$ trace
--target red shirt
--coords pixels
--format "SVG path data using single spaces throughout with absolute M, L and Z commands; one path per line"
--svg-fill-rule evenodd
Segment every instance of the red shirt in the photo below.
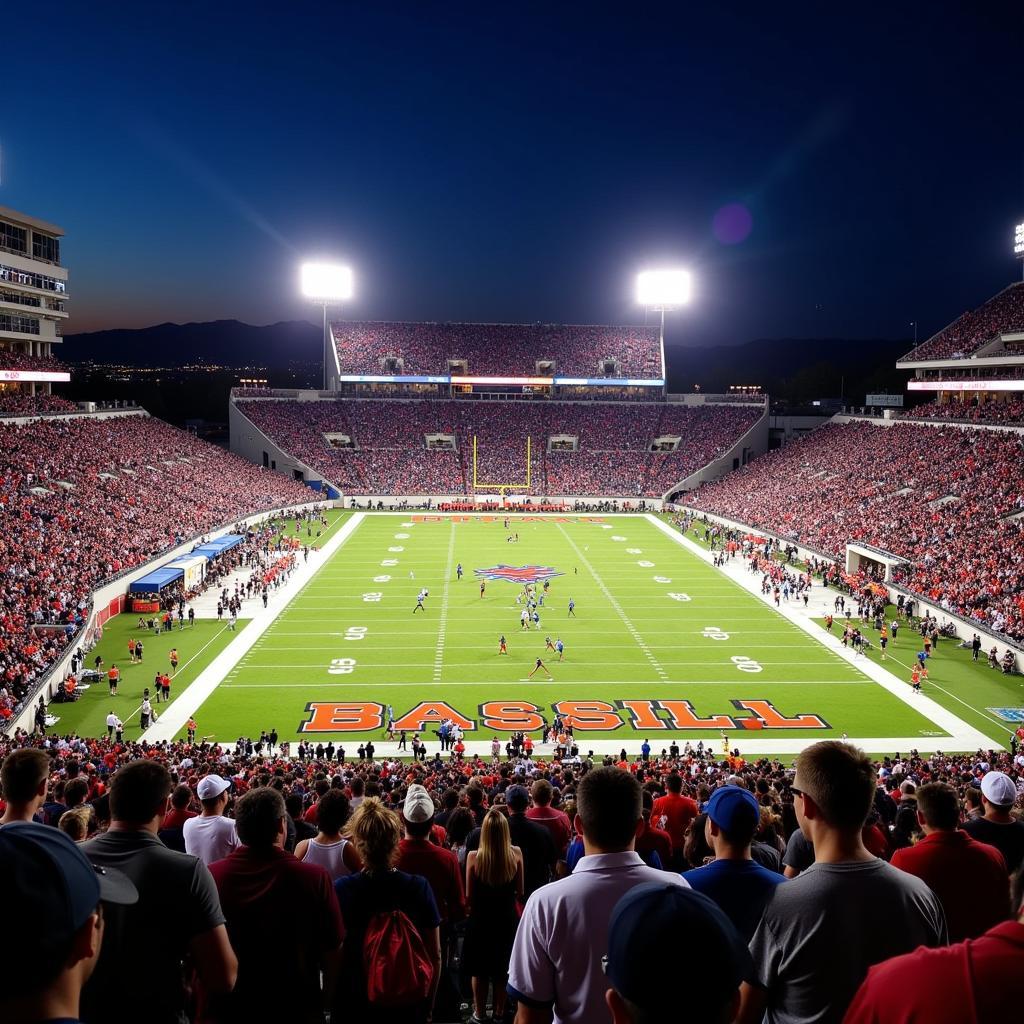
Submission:
M 551 835 L 560 858 L 565 855 L 571 835 L 571 826 L 567 815 L 563 812 L 548 806 L 534 806 L 526 810 L 526 817 L 547 828 Z
M 1017 1019 L 1024 1004 L 1024 923 L 1008 921 L 993 928 L 979 938 L 936 949 L 923 947 L 870 968 L 844 1019 L 844 1024 L 985 1024 Z
M 662 815 L 667 819 L 665 827 L 672 841 L 673 851 L 681 852 L 684 844 L 686 828 L 699 813 L 696 801 L 681 794 L 669 793 L 654 800 L 651 822 L 657 826 Z
M 319 967 L 322 956 L 339 949 L 345 931 L 331 878 L 323 867 L 298 861 L 293 855 L 277 847 L 262 852 L 241 846 L 226 858 L 209 865 L 218 890 L 230 940 L 239 962 L 238 979 L 232 994 L 211 1001 L 211 1007 L 223 1009 L 210 1015 L 214 1019 L 249 1020 L 311 1020 L 320 1005 Z M 287 942 L 274 942 L 272 935 L 288 935 Z
M 182 809 L 172 808 L 165 816 L 161 825 L 161 829 L 174 829 L 183 827 L 184 822 L 189 819 L 197 816 L 197 812 L 186 809 Z
M 1009 880 L 1004 858 L 996 848 L 973 839 L 962 830 L 932 832 L 913 846 L 898 850 L 892 855 L 892 865 L 923 880 L 939 899 L 945 912 L 950 942 L 958 942 L 966 938 L 976 938 L 992 927 L 1007 919 Z
M 426 878 L 433 892 L 441 921 L 457 921 L 465 918 L 466 908 L 462 877 L 458 859 L 454 852 L 434 844 L 428 839 L 403 838 L 399 845 L 399 857 L 396 865 L 399 870 Z
M 664 830 L 652 827 L 649 821 L 645 821 L 644 829 L 636 839 L 635 844 L 635 851 L 641 854 L 652 850 L 657 852 L 664 868 L 669 870 L 672 852 L 672 844 L 670 835 Z

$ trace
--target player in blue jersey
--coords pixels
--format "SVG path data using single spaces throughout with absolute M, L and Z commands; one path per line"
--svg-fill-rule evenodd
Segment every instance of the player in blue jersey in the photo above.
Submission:
M 568 604 L 568 617 L 575 617 L 575 604 L 574 600 L 570 597 Z
M 564 660 L 564 645 L 560 638 L 557 638 L 555 644 L 555 649 L 558 655 L 558 659 L 560 662 Z

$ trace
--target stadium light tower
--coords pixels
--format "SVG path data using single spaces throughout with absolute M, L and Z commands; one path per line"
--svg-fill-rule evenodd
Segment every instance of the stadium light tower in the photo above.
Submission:
M 352 269 L 348 266 L 318 262 L 307 262 L 301 265 L 300 285 L 303 296 L 321 306 L 323 313 L 324 358 L 323 375 L 323 390 L 328 390 L 329 380 L 329 359 L 335 358 L 330 354 L 333 342 L 328 333 L 327 311 L 329 306 L 339 304 L 351 298 L 354 290 Z
M 682 269 L 645 270 L 637 275 L 636 301 L 647 308 L 660 312 L 660 348 L 663 378 L 667 379 L 664 340 L 665 313 L 688 303 L 691 297 L 691 276 L 689 271 Z

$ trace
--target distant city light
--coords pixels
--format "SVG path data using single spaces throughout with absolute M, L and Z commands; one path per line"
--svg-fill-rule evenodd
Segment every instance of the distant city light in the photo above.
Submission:
M 689 303 L 691 295 L 691 276 L 689 271 L 680 269 L 665 269 L 644 271 L 638 274 L 636 295 L 638 304 L 655 309 L 672 308 Z
M 333 264 L 309 262 L 301 265 L 301 292 L 307 298 L 322 303 L 343 301 L 352 298 L 354 290 L 352 269 L 346 266 Z

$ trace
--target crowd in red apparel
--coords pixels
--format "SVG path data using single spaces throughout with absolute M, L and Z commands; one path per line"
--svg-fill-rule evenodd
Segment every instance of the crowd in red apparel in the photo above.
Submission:
M 13 390 L 9 391 L 0 391 L 0 416 L 6 415 L 11 416 L 33 415 L 57 412 L 76 412 L 78 408 L 75 403 L 54 394 L 40 393 L 33 395 L 20 391 Z
M 973 311 L 966 312 L 945 328 L 903 357 L 902 360 L 920 360 L 958 358 L 970 354 L 1000 334 L 1024 329 L 1024 281 L 1010 286 Z
M 689 498 L 686 504 L 779 534 L 839 560 L 848 541 L 869 544 L 909 560 L 898 579 L 921 596 L 1018 640 L 1024 639 L 1024 556 L 1020 523 L 1002 518 L 1024 510 L 1024 489 L 1019 472 L 1024 449 L 1018 433 L 900 424 L 889 427 L 854 423 L 827 426 L 780 450 L 766 454 L 732 475 L 702 488 Z
M 0 352 L 0 370 L 31 370 L 61 372 L 67 372 L 68 366 L 51 356 L 42 356 L 34 355 L 8 347 L 1 347 Z
M 934 401 L 917 406 L 900 414 L 904 418 L 984 423 L 989 424 L 1024 424 L 1024 398 L 1009 398 L 1003 401 L 991 401 L 976 405 L 967 404 L 956 401 L 944 402 Z
M 306 487 L 263 469 L 160 421 L 142 415 L 102 419 L 89 417 L 0 424 L 0 679 L 9 709 L 15 708 L 70 641 L 76 627 L 87 615 L 92 591 L 106 579 L 149 560 L 186 539 L 260 511 L 311 500 L 312 494 Z
M 347 492 L 369 494 L 460 494 L 473 492 L 472 437 L 477 437 L 477 480 L 482 484 L 526 484 L 526 437 L 532 438 L 531 486 L 516 493 L 659 497 L 683 478 L 717 458 L 757 421 L 763 410 L 754 407 L 649 403 L 601 403 L 350 400 L 339 402 L 254 401 L 241 407 L 250 420 L 289 453 Z M 454 436 L 458 450 L 427 450 L 425 438 L 433 433 Z M 577 451 L 547 451 L 549 439 L 564 434 L 578 439 Z M 663 436 L 681 439 L 677 450 L 658 454 L 648 450 L 653 440 Z M 333 448 L 325 436 L 333 433 L 352 438 L 355 448 Z
M 383 361 L 388 358 L 400 359 L 402 375 L 446 375 L 452 372 L 448 360 L 465 361 L 468 375 L 506 376 L 538 376 L 537 362 L 548 361 L 554 363 L 553 375 L 593 378 L 606 376 L 639 379 L 658 379 L 663 376 L 657 327 L 569 325 L 369 322 L 339 322 L 331 324 L 342 374 L 387 374 Z M 604 361 L 614 360 L 615 372 L 605 373 Z

